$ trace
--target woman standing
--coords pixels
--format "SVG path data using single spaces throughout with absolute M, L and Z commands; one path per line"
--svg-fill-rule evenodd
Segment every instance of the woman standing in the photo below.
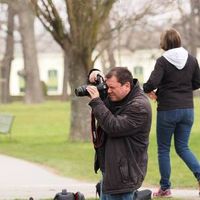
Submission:
M 169 157 L 172 136 L 174 136 L 175 148 L 177 153 L 193 173 L 198 182 L 200 191 L 200 165 L 197 159 L 188 147 L 189 138 L 194 119 L 193 100 L 193 90 L 200 88 L 200 72 L 198 63 L 196 58 L 187 53 L 189 52 L 181 46 L 181 38 L 179 33 L 175 29 L 171 28 L 163 32 L 160 39 L 160 47 L 165 51 L 162 56 L 157 59 L 154 69 L 151 74 L 148 81 L 143 86 L 144 92 L 152 99 L 157 100 L 157 133 L 158 155 L 159 169 L 161 177 L 160 182 L 160 188 L 158 192 L 154 193 L 154 197 L 167 197 L 171 196 L 171 192 L 170 187 L 171 187 L 170 176 L 171 173 L 170 156 Z

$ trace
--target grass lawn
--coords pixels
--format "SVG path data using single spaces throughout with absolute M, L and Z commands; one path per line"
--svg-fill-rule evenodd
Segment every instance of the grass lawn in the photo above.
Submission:
M 164 198 L 164 200 L 180 200 L 182 199 L 172 198 Z M 88 200 L 98 200 L 95 198 L 88 198 L 90 199 L 85 199 Z M 156 200 L 163 200 L 163 198 L 156 198 Z
M 25 105 L 18 102 L 7 105 L 0 105 L 0 113 L 12 113 L 15 117 L 14 123 L 12 129 L 12 137 L 11 141 L 7 136 L 0 134 L 0 153 L 13 156 L 41 164 L 46 166 L 57 173 L 61 175 L 84 180 L 93 181 L 97 181 L 101 175 L 96 175 L 93 171 L 93 159 L 94 153 L 92 144 L 89 142 L 85 143 L 79 142 L 73 143 L 68 141 L 70 106 L 69 102 L 50 101 L 40 105 Z M 171 160 L 172 166 L 172 175 L 171 179 L 174 187 L 196 187 L 196 182 L 191 173 L 175 153 L 172 142 Z M 155 133 L 155 126 L 156 104 L 152 102 L 153 116 L 154 116 L 150 138 L 148 172 L 145 181 L 145 186 L 158 185 L 159 179 L 157 159 L 157 149 Z M 199 122 L 200 120 L 200 104 L 199 99 L 196 99 L 195 104 L 195 123 L 193 127 L 190 142 L 191 149 L 200 160 L 200 150 L 199 146 L 200 136 L 199 132 L 200 128 Z

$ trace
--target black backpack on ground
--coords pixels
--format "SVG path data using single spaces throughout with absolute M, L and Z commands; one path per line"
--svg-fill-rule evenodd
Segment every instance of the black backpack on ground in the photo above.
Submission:
M 85 200 L 85 198 L 83 194 L 79 192 L 74 193 L 70 192 L 66 192 L 68 191 L 65 189 L 63 189 L 62 192 L 56 194 L 54 198 L 54 200 Z
M 139 192 L 138 189 L 135 193 L 136 200 L 151 200 L 152 191 L 148 189 L 143 189 L 145 190 L 140 190 Z

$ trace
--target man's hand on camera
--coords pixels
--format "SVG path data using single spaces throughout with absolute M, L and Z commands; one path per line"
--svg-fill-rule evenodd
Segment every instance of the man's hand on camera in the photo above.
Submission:
M 97 76 L 98 74 L 104 78 L 104 74 L 102 72 L 98 71 L 92 71 L 92 72 L 89 76 L 89 82 L 91 83 L 95 83 L 97 80 Z
M 90 98 L 92 99 L 97 98 L 100 96 L 99 93 L 99 92 L 95 86 L 94 86 L 88 85 L 90 86 L 86 86 L 88 87 L 86 88 L 89 94 L 90 94 Z

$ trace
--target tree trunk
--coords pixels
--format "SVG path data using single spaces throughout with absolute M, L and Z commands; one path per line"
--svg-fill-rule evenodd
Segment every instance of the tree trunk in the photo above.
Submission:
M 106 74 L 111 68 L 116 66 L 116 63 L 114 55 L 114 50 L 108 47 L 107 47 L 101 55 L 101 61 L 103 73 Z
M 107 35 L 107 40 L 103 41 L 100 48 L 105 49 L 102 55 L 103 56 L 102 61 L 104 62 L 102 68 L 103 66 L 103 72 L 106 73 L 107 73 L 107 72 L 111 67 L 115 67 L 116 65 L 116 61 L 114 55 L 114 51 L 113 42 L 112 37 L 113 39 L 111 28 L 112 30 L 110 23 L 108 19 L 104 22 L 104 24 L 102 28 L 102 35 L 105 34 Z M 108 63 L 107 67 L 106 67 L 105 63 Z M 107 57 L 107 61 L 106 59 Z
M 190 4 L 191 12 L 189 20 L 190 21 L 189 26 L 189 49 L 191 54 L 196 57 L 197 55 L 198 38 L 198 33 L 199 35 L 198 29 L 199 23 L 197 19 L 199 18 L 199 1 L 190 0 Z
M 108 16 L 113 4 L 114 4 L 115 0 L 104 1 L 104 0 L 97 1 L 81 0 L 68 0 L 64 1 L 66 6 L 66 18 L 69 23 L 63 23 L 63 16 L 60 15 L 60 11 L 56 9 L 55 1 L 48 0 L 44 1 L 31 0 L 37 15 L 40 20 L 46 29 L 51 33 L 54 38 L 58 43 L 64 50 L 69 59 L 69 72 L 70 76 L 69 78 L 69 82 L 71 89 L 71 122 L 70 139 L 75 141 L 81 140 L 83 141 L 88 140 L 89 136 L 90 128 L 90 116 L 89 108 L 87 104 L 89 100 L 88 97 L 76 97 L 74 93 L 74 89 L 79 86 L 85 84 L 88 72 L 92 68 L 93 62 L 91 61 L 94 50 L 97 45 L 103 38 L 98 37 L 99 31 L 103 23 Z
M 23 53 L 24 57 L 25 79 L 25 103 L 40 103 L 44 101 L 44 95 L 43 93 L 39 75 L 39 69 L 37 59 L 37 54 L 35 38 L 34 29 L 34 16 L 32 12 L 31 8 L 28 2 L 23 0 L 19 0 L 19 14 L 20 32 L 22 40 Z
M 107 52 L 110 65 L 110 67 L 116 67 L 116 63 L 114 55 L 113 51 L 114 53 L 114 49 L 109 45 L 109 46 L 106 50 Z
M 14 50 L 14 40 L 13 36 L 14 22 L 14 17 L 15 13 L 11 6 L 8 6 L 8 11 L 7 28 L 8 28 L 7 33 L 6 44 L 6 48 L 4 57 L 2 61 L 1 72 L 1 81 L 2 79 L 1 86 L 1 103 L 8 103 L 11 101 L 10 94 L 10 86 L 9 88 L 10 78 L 11 64 L 12 62 Z
M 64 53 L 64 70 L 63 74 L 64 72 L 63 83 L 63 89 L 62 96 L 62 100 L 66 100 L 69 99 L 68 87 L 69 81 L 69 58 L 67 54 L 68 53 Z
M 83 62 L 80 58 L 80 57 L 75 54 L 77 53 L 72 52 L 70 58 L 70 63 L 69 67 L 70 73 L 70 77 L 69 77 L 71 89 L 71 111 L 73 111 L 71 114 L 71 119 L 70 136 L 70 140 L 77 141 L 77 140 L 88 141 L 90 138 L 91 125 L 90 122 L 90 109 L 88 105 L 89 100 L 90 101 L 89 97 L 77 97 L 74 92 L 75 88 L 76 88 L 87 83 L 87 76 L 88 72 L 86 68 L 82 67 L 84 66 Z

